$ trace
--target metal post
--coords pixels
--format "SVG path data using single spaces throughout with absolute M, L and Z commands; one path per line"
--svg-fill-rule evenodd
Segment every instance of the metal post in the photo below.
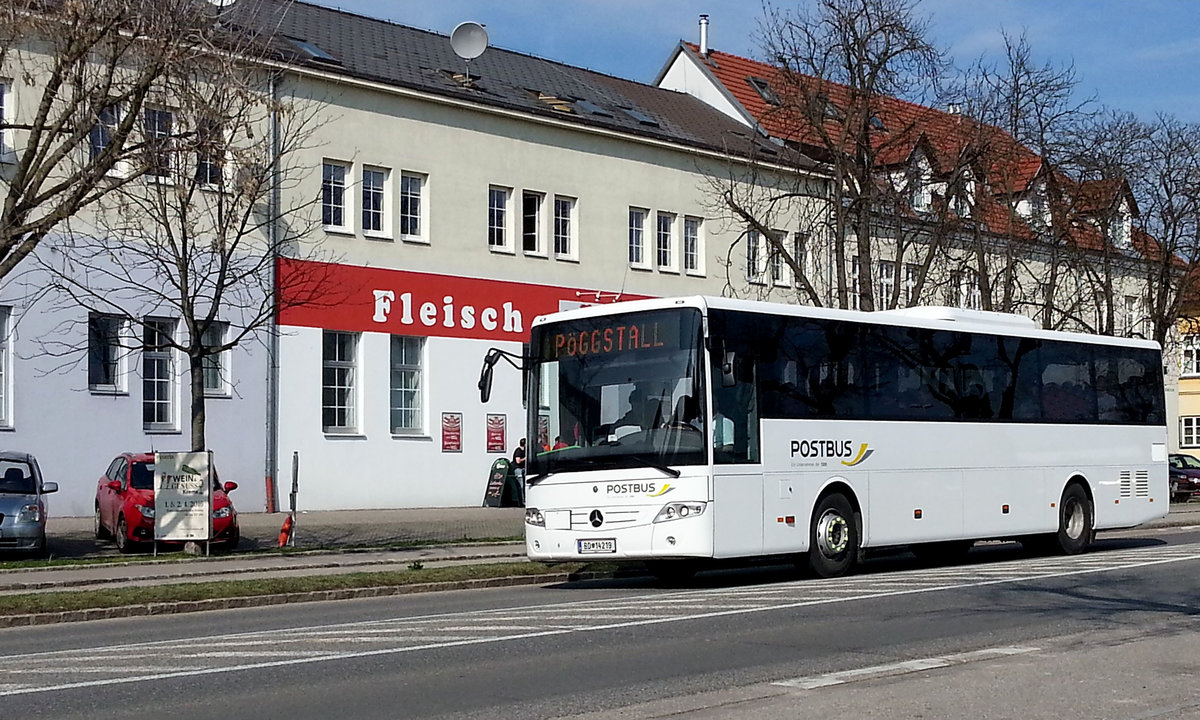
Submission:
M 290 502 L 290 511 L 293 523 L 293 531 L 288 541 L 290 546 L 295 547 L 295 530 L 297 503 L 298 485 L 298 451 L 294 451 L 292 461 L 292 483 L 289 502 Z

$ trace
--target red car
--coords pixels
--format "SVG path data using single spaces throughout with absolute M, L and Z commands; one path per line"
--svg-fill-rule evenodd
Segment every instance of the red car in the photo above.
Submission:
M 126 553 L 152 545 L 155 536 L 154 457 L 152 453 L 123 453 L 111 462 L 106 472 L 98 481 L 95 509 L 95 534 L 98 540 L 113 537 L 120 552 Z M 235 482 L 220 483 L 214 468 L 212 498 L 212 542 L 222 549 L 231 550 L 237 546 L 240 536 L 236 511 L 227 494 L 238 487 Z

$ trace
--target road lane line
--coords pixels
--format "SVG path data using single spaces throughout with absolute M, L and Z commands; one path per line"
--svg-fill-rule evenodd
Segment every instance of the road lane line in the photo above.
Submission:
M 918 659 L 859 668 L 820 675 L 773 682 L 771 685 L 803 690 L 809 690 L 853 682 L 901 675 L 1009 656 L 1038 652 L 1040 648 L 1030 647 L 999 647 L 939 657 Z

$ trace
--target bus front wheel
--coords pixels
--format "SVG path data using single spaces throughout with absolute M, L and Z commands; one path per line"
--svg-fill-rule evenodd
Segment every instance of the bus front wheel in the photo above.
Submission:
M 856 518 L 852 506 L 845 496 L 839 493 L 833 493 L 822 499 L 812 517 L 808 558 L 809 567 L 817 576 L 825 578 L 838 577 L 849 573 L 853 568 L 858 552 L 859 536 Z

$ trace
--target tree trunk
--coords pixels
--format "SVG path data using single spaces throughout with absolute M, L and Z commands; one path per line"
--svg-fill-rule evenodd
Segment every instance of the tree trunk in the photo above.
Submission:
M 206 450 L 205 426 L 206 422 L 206 410 L 204 386 L 204 357 L 191 354 L 189 358 L 189 372 L 191 395 L 190 407 L 192 446 L 193 451 L 198 452 Z

